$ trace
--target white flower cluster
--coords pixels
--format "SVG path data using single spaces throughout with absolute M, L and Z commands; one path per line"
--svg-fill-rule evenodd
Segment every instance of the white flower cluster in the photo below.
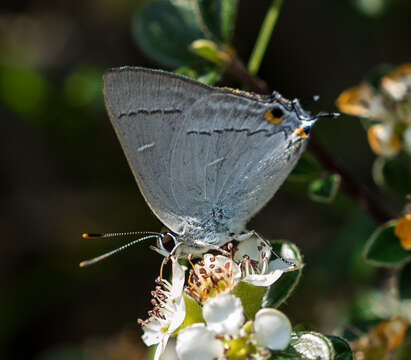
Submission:
M 139 320 L 144 332 L 142 339 L 147 346 L 158 344 L 154 358 L 156 360 L 160 359 L 171 336 L 177 335 L 176 352 L 180 360 L 218 360 L 247 358 L 254 359 L 267 359 L 271 354 L 270 350 L 284 350 L 289 343 L 292 329 L 288 318 L 281 312 L 272 308 L 264 308 L 257 311 L 252 318 L 246 315 L 244 299 L 236 293 L 237 286 L 242 282 L 252 287 L 258 287 L 263 290 L 279 279 L 284 272 L 294 270 L 301 266 L 289 251 L 289 248 L 283 246 L 282 256 L 290 260 L 276 259 L 270 262 L 271 246 L 260 238 L 254 237 L 242 242 L 235 248 L 230 247 L 231 256 L 205 254 L 201 260 L 194 265 L 190 259 L 191 268 L 186 283 L 185 268 L 172 256 L 172 278 L 171 283 L 163 279 L 157 279 L 158 287 L 152 292 L 154 309 L 149 312 L 149 317 L 146 321 Z
M 411 154 L 411 64 L 403 64 L 388 74 L 381 78 L 378 89 L 377 89 L 365 82 L 342 93 L 337 100 L 337 105 L 341 111 L 353 115 L 365 117 L 377 122 L 368 128 L 368 138 L 370 146 L 375 153 L 382 156 L 389 157 L 396 155 L 403 148 Z

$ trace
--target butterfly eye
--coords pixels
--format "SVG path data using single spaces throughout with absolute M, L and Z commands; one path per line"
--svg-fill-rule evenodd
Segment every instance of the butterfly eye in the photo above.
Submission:
M 284 111 L 278 106 L 273 107 L 273 108 L 266 111 L 265 116 L 266 120 L 275 124 L 277 124 L 281 122 L 283 120 L 284 116 Z

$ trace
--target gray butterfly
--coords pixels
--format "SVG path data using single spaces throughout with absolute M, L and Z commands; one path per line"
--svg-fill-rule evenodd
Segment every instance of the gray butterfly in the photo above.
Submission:
M 166 227 L 178 247 L 178 254 L 196 253 L 200 254 L 210 249 L 217 248 L 232 240 L 243 240 L 246 224 L 273 196 L 295 165 L 306 145 L 310 128 L 316 120 L 303 110 L 297 100 L 288 101 L 276 92 L 271 96 L 261 96 L 251 93 L 225 88 L 212 87 L 173 73 L 136 67 L 121 67 L 107 72 L 104 77 L 104 96 L 110 118 L 141 192 L 153 212 Z

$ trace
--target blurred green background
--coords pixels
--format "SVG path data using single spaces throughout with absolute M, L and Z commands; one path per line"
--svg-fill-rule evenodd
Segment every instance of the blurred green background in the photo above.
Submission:
M 133 34 L 133 19 L 145 4 L 137 0 L 92 0 L 78 1 L 16 0 L 0 4 L 0 162 L 1 166 L 0 315 L 0 359 L 140 359 L 145 354 L 136 320 L 150 308 L 150 292 L 162 258 L 144 244 L 89 268 L 80 269 L 77 263 L 123 244 L 121 240 L 83 240 L 80 233 L 143 230 L 159 231 L 162 225 L 151 213 L 138 190 L 105 111 L 101 91 L 101 78 L 105 69 L 123 64 L 162 68 L 141 51 Z M 321 0 L 301 1 L 286 0 L 259 74 L 271 87 L 289 98 L 300 97 L 306 109 L 335 111 L 334 101 L 342 90 L 357 83 L 374 67 L 383 63 L 398 64 L 410 61 L 411 5 L 409 0 Z M 361 247 L 375 227 L 373 220 L 342 194 L 330 205 L 314 203 L 290 181 L 248 226 L 269 239 L 289 239 L 302 249 L 306 265 L 301 283 L 294 294 L 282 308 L 294 323 L 304 323 L 319 331 L 331 333 L 347 318 L 354 297 L 369 286 L 385 281 L 380 272 L 364 264 L 360 256 Z M 393 211 L 399 211 L 400 202 L 387 197 L 373 184 L 370 171 L 374 157 L 369 149 L 363 129 L 357 119 L 343 116 L 338 119 L 321 121 L 313 132 L 330 153 L 360 181 L 371 187 L 376 197 Z M 272 1 L 241 0 L 233 43 L 240 57 L 246 62 L 252 49 L 266 10 Z M 219 85 L 238 85 L 223 77 Z M 320 101 L 314 104 L 311 99 L 314 94 L 322 95 Z

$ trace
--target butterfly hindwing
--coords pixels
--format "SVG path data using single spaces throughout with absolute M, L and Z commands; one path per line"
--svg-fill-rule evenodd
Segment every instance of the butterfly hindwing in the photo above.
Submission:
M 265 114 L 273 105 L 273 100 L 264 100 L 226 89 L 210 87 L 184 77 L 157 70 L 138 68 L 121 68 L 107 73 L 104 78 L 104 95 L 111 120 L 141 191 L 152 210 L 164 224 L 176 233 L 182 233 L 187 219 L 204 224 L 217 210 L 230 230 L 239 231 L 245 224 L 274 194 L 296 162 L 304 146 L 290 146 L 289 137 L 293 131 L 282 124 L 275 124 L 266 120 Z

